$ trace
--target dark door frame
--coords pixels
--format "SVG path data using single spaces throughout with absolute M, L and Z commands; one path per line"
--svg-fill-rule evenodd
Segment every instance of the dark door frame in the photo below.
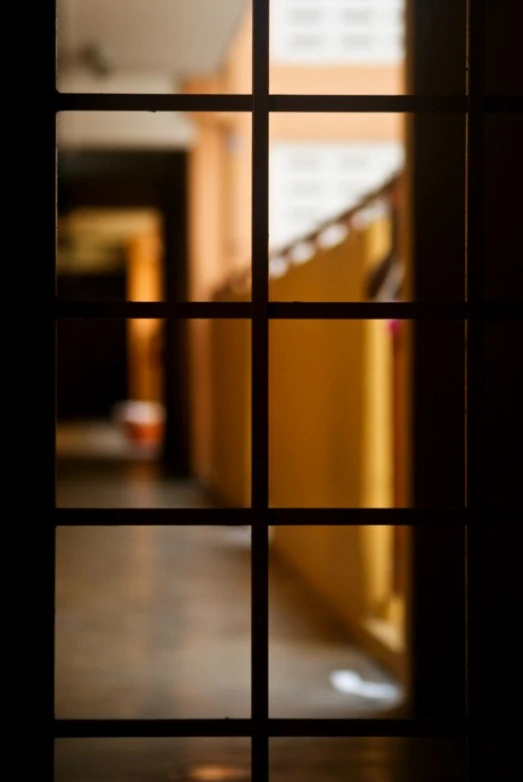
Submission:
M 497 687 L 505 650 L 491 624 L 502 610 L 510 572 L 515 579 L 517 548 L 510 524 L 521 519 L 520 482 L 507 485 L 504 476 L 510 457 L 497 447 L 488 458 L 500 462 L 495 475 L 482 471 L 482 462 L 498 436 L 485 423 L 500 398 L 504 407 L 500 430 L 509 429 L 515 442 L 521 443 L 520 400 L 510 398 L 506 364 L 518 353 L 501 354 L 496 344 L 487 343 L 487 364 L 482 368 L 483 331 L 498 325 L 482 321 L 485 311 L 515 319 L 521 333 L 521 302 L 510 310 L 507 299 L 484 302 L 482 281 L 484 188 L 483 139 L 484 115 L 515 112 L 517 93 L 508 88 L 521 72 L 516 45 L 509 46 L 516 32 L 515 16 L 523 6 L 516 0 L 410 0 L 414 11 L 413 38 L 417 94 L 406 96 L 268 96 L 269 19 L 266 0 L 253 0 L 255 49 L 253 95 L 59 95 L 56 91 L 55 4 L 43 2 L 32 9 L 35 38 L 44 50 L 30 82 L 19 89 L 33 116 L 38 105 L 38 126 L 31 124 L 31 141 L 25 149 L 32 189 L 23 193 L 38 209 L 42 228 L 27 238 L 32 244 L 37 296 L 45 302 L 44 316 L 25 337 L 31 387 L 35 386 L 34 359 L 41 354 L 50 370 L 38 379 L 38 395 L 30 412 L 32 453 L 30 461 L 44 487 L 31 497 L 38 523 L 23 556 L 36 552 L 26 649 L 36 649 L 34 619 L 46 617 L 37 652 L 23 674 L 43 696 L 32 701 L 30 719 L 34 744 L 42 748 L 41 767 L 52 770 L 54 737 L 231 735 L 252 736 L 253 782 L 264 782 L 268 778 L 269 736 L 468 736 L 471 779 L 502 779 L 498 764 L 493 774 L 487 767 L 489 740 L 504 733 L 503 750 L 510 744 L 513 755 L 519 750 L 513 713 L 513 691 Z M 220 303 L 218 307 L 187 307 L 197 317 L 253 316 L 254 401 L 253 444 L 257 472 L 253 477 L 253 506 L 240 517 L 253 526 L 253 720 L 99 721 L 55 721 L 53 713 L 54 597 L 55 528 L 62 524 L 167 523 L 229 523 L 232 511 L 143 512 L 65 511 L 54 506 L 54 368 L 56 307 L 55 294 L 55 145 L 56 111 L 83 110 L 253 111 L 253 304 L 242 309 Z M 434 389 L 447 389 L 440 401 L 444 408 L 457 396 L 459 385 L 445 385 L 451 371 L 434 358 L 449 348 L 451 366 L 458 367 L 450 326 L 431 339 L 434 350 L 422 351 L 420 331 L 414 370 L 415 438 L 414 449 L 416 510 L 377 514 L 381 522 L 415 524 L 414 580 L 416 589 L 415 675 L 419 693 L 412 720 L 271 720 L 268 711 L 267 525 L 281 523 L 329 523 L 328 513 L 320 510 L 281 513 L 267 507 L 266 423 L 267 317 L 325 312 L 327 308 L 287 304 L 276 307 L 267 304 L 267 176 L 268 110 L 306 111 L 420 111 L 414 130 L 418 219 L 417 252 L 427 251 L 426 261 L 418 254 L 416 302 L 386 308 L 392 317 L 424 315 L 421 295 L 436 286 L 425 314 L 463 313 L 467 321 L 468 507 L 463 509 L 455 470 L 463 457 L 451 449 L 462 433 L 452 412 L 442 433 L 433 406 L 428 402 Z M 432 162 L 435 152 L 428 130 L 444 107 L 468 121 L 467 217 L 459 190 L 441 193 L 441 179 Z M 429 212 L 448 203 L 448 196 L 459 199 L 469 229 L 467 303 L 448 308 L 455 270 L 463 270 L 463 255 L 452 256 L 438 240 L 445 219 Z M 462 660 L 464 623 L 457 609 L 464 591 L 462 561 L 465 526 L 467 535 L 468 673 L 468 719 L 464 721 L 463 677 L 452 658 L 453 639 L 458 642 L 456 659 Z M 441 487 L 449 480 L 441 510 L 427 503 L 434 462 L 441 471 Z M 378 307 L 354 304 L 331 310 L 358 317 L 378 317 Z M 376 512 L 342 511 L 343 524 L 374 523 Z M 498 15 L 498 47 L 488 46 L 492 25 L 486 27 L 485 8 Z M 458 133 L 438 162 L 448 173 L 462 135 Z M 512 280 L 510 260 L 491 253 L 491 261 Z M 463 65 L 463 82 L 468 68 L 468 89 L 449 72 L 451 62 Z M 482 369 L 497 393 L 482 394 Z M 484 505 L 481 478 L 489 479 L 489 507 Z M 509 189 L 500 191 L 500 201 L 509 202 L 511 170 L 506 169 Z M 491 77 L 500 68 L 504 75 L 502 86 Z M 435 444 L 443 460 L 435 460 L 429 444 Z M 510 369 L 521 380 L 521 364 Z M 17 485 L 14 508 L 22 503 Z M 31 482 L 26 460 L 19 460 Z M 468 64 L 462 54 L 468 39 Z M 509 321 L 498 326 L 513 332 Z M 27 615 L 27 600 L 20 615 Z M 444 289 L 446 302 L 438 294 Z

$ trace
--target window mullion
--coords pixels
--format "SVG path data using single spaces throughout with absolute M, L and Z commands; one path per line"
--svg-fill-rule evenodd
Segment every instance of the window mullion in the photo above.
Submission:
M 268 0 L 253 0 L 253 106 L 252 129 L 252 371 L 252 434 L 251 438 L 252 458 L 252 508 L 259 513 L 252 526 L 252 641 L 252 777 L 253 782 L 267 782 L 269 777 L 268 668 L 268 533 L 268 367 L 268 234 L 269 208 L 269 44 L 270 4 Z

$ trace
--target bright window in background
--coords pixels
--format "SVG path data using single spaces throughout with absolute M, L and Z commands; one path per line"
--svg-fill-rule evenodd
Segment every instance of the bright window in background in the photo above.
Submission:
M 271 0 L 271 59 L 274 64 L 317 65 L 353 65 L 394 64 L 404 60 L 404 0 Z
M 270 247 L 276 250 L 304 236 L 322 224 L 354 206 L 370 192 L 377 188 L 403 167 L 403 144 L 399 140 L 339 142 L 325 140 L 321 141 L 275 141 L 270 147 Z

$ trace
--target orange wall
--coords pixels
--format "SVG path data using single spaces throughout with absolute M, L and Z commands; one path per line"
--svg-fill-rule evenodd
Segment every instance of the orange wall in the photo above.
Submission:
M 269 403 L 269 500 L 272 507 L 391 507 L 394 502 L 392 375 L 391 335 L 386 321 L 283 321 L 270 322 Z M 393 599 L 392 568 L 392 527 L 277 527 L 273 534 L 274 551 L 322 595 L 366 647 L 399 675 L 405 677 L 403 603 Z M 250 490 L 250 348 L 248 326 L 240 321 L 219 321 L 212 325 L 212 387 L 214 392 L 212 466 L 213 488 L 222 501 L 233 507 L 248 505 Z M 363 300 L 366 274 L 390 247 L 390 223 L 384 218 L 363 230 L 351 234 L 342 244 L 319 253 L 305 265 L 292 267 L 284 277 L 271 281 L 271 299 Z M 390 642 L 375 632 L 376 620 L 388 621 Z
M 249 267 L 251 251 L 251 114 L 196 113 L 191 116 L 199 128 L 196 143 L 189 156 L 188 198 L 189 202 L 189 219 L 190 297 L 194 300 L 207 300 L 232 272 Z M 403 120 L 401 115 L 356 113 L 349 114 L 290 114 L 275 113 L 270 118 L 270 140 L 394 140 L 402 137 Z M 284 93 L 317 92 L 393 93 L 402 91 L 403 71 L 401 67 L 300 68 L 285 66 L 271 66 L 271 91 Z M 193 471 L 207 481 L 211 476 L 210 428 L 212 419 L 209 367 L 210 339 L 209 325 L 203 321 L 190 325 L 191 383 L 191 428 Z M 186 92 L 250 93 L 252 88 L 252 20 L 250 10 L 241 23 L 231 44 L 221 72 L 204 78 L 185 82 L 184 88 Z
M 213 291 L 223 278 L 225 265 L 225 207 L 224 188 L 225 154 L 220 127 L 210 115 L 199 117 L 198 137 L 196 143 L 189 153 L 188 168 L 189 260 L 188 293 L 190 300 L 205 301 L 210 299 Z M 208 322 L 203 320 L 192 320 L 188 322 L 189 358 L 191 456 L 193 473 L 203 480 L 209 479 L 210 461 L 210 438 L 211 416 L 210 335 Z
M 163 370 L 161 353 L 162 341 L 162 321 L 147 319 L 134 319 L 127 322 L 128 340 L 128 356 L 129 392 L 130 398 L 136 400 L 161 402 L 163 398 Z M 127 273 L 127 300 L 132 301 L 157 301 L 163 299 L 162 280 L 162 247 L 159 230 L 140 233 L 131 239 L 128 246 Z
M 190 157 L 189 179 L 191 295 L 193 299 L 207 299 L 211 290 L 230 272 L 249 265 L 251 250 L 251 120 L 249 113 L 212 114 L 192 114 L 201 131 Z M 270 141 L 286 140 L 301 141 L 378 141 L 402 139 L 403 119 L 401 115 L 372 113 L 321 114 L 273 113 L 270 119 Z M 271 91 L 291 94 L 303 92 L 387 93 L 402 92 L 403 68 L 399 66 L 357 67 L 333 68 L 273 66 L 271 70 Z M 205 91 L 229 93 L 250 93 L 252 88 L 252 21 L 250 10 L 240 25 L 231 45 L 221 73 L 208 78 L 187 81 L 183 88 L 189 92 Z
M 299 507 L 389 507 L 393 501 L 392 449 L 391 342 L 386 321 L 283 320 L 270 322 L 270 343 L 270 502 L 276 506 Z M 383 219 L 360 231 L 352 231 L 342 244 L 317 253 L 308 263 L 292 267 L 282 278 L 270 281 L 270 300 L 321 301 L 365 301 L 365 281 L 369 270 L 385 256 L 390 247 L 390 221 Z
M 273 506 L 319 506 L 388 507 L 394 503 L 392 424 L 392 349 L 391 335 L 386 321 L 275 321 L 270 322 L 270 501 Z M 364 283 L 369 269 L 382 258 L 390 240 L 390 226 L 385 218 L 361 231 L 351 233 L 342 244 L 319 253 L 308 263 L 291 268 L 283 278 L 271 280 L 270 291 L 272 300 L 364 300 Z M 210 356 L 212 374 L 210 387 L 216 393 L 222 375 L 245 376 L 241 392 L 230 393 L 231 415 L 238 415 L 248 429 L 250 398 L 246 383 L 250 382 L 250 342 L 237 323 L 214 324 Z M 231 419 L 225 403 L 213 411 L 220 424 L 214 427 L 214 436 L 227 440 L 227 428 Z M 216 453 L 221 453 L 223 458 L 248 458 L 249 448 L 221 449 L 213 446 L 213 473 L 218 474 Z M 241 487 L 230 504 L 240 504 L 246 493 Z M 237 472 L 249 477 L 249 470 L 237 468 Z
M 407 506 L 409 498 L 410 414 L 407 379 L 410 363 L 410 328 L 404 329 L 399 360 L 399 375 L 403 382 L 399 408 L 399 460 L 393 472 L 392 415 L 392 374 L 390 336 L 384 322 L 286 322 L 270 323 L 270 503 L 279 506 L 319 506 L 390 507 L 395 501 Z M 370 630 L 367 618 L 389 618 L 404 642 L 404 607 L 391 606 L 391 527 L 305 528 L 277 528 L 274 537 L 275 548 L 335 609 L 367 647 L 405 678 L 407 656 L 403 645 L 393 648 Z M 192 156 L 190 173 L 192 297 L 207 298 L 216 282 L 222 282 L 232 270 L 248 265 L 251 238 L 250 115 L 195 116 L 203 130 Z M 218 496 L 233 507 L 248 504 L 250 491 L 250 350 L 246 326 L 233 321 L 195 325 L 192 358 L 193 395 L 197 402 L 193 430 L 197 440 L 195 470 L 209 479 Z M 370 265 L 378 259 L 390 238 L 389 225 L 382 222 L 359 234 L 352 234 L 343 245 L 324 252 L 270 285 L 272 300 L 364 300 L 364 279 Z M 372 114 L 276 114 L 271 115 L 270 140 L 358 141 L 402 139 L 404 116 Z M 405 92 L 403 67 L 303 68 L 272 66 L 271 91 L 276 93 L 389 94 Z M 246 93 L 251 92 L 251 19 L 248 15 L 233 42 L 223 72 L 205 84 L 206 91 Z M 402 210 L 401 247 L 408 266 L 410 225 L 406 211 Z M 407 291 L 412 276 L 407 268 Z M 186 89 L 199 90 L 195 82 Z M 235 298 L 230 290 L 224 298 Z
M 271 93 L 289 94 L 401 94 L 404 90 L 404 82 L 403 65 L 370 66 L 349 66 L 343 67 L 321 66 L 298 66 L 272 65 L 270 71 L 270 89 Z
M 188 190 L 189 220 L 189 296 L 191 300 L 208 300 L 213 289 L 221 282 L 224 273 L 225 257 L 225 190 L 224 186 L 225 164 L 225 153 L 221 128 L 214 118 L 206 115 L 198 119 L 198 135 L 195 145 L 189 152 Z
M 211 343 L 212 391 L 212 464 L 209 484 L 215 498 L 220 504 L 232 507 L 248 507 L 251 503 L 251 365 L 251 321 L 219 319 L 210 322 Z

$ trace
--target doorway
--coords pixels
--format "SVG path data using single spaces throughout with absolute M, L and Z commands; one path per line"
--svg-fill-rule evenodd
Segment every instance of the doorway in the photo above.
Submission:
M 155 210 L 163 225 L 162 238 L 161 286 L 165 300 L 185 301 L 187 284 L 186 194 L 186 156 L 184 152 L 128 150 L 60 150 L 58 156 L 58 209 L 59 219 L 81 209 L 114 210 L 144 209 Z M 59 369 L 58 386 L 70 390 L 74 384 L 75 394 L 66 393 L 57 414 L 88 416 L 106 414 L 113 404 L 128 397 L 129 388 L 126 358 L 128 351 L 128 324 L 122 319 L 106 319 L 89 323 L 90 346 L 97 345 L 95 350 L 79 350 L 78 331 L 82 331 L 82 321 L 70 321 L 62 339 L 58 341 L 58 363 L 68 374 L 65 378 Z M 161 455 L 162 468 L 169 474 L 178 477 L 189 476 L 189 406 L 187 366 L 187 336 L 185 324 L 176 318 L 163 322 L 162 369 L 162 394 L 165 411 L 164 437 Z M 116 266 L 110 273 L 82 275 L 60 275 L 58 279 L 58 298 L 71 301 L 122 302 L 129 298 L 125 265 Z M 101 377 L 99 400 L 90 394 L 88 400 L 75 391 L 91 386 L 72 381 L 72 377 L 87 371 Z M 87 354 L 93 357 L 90 366 L 84 361 Z M 59 361 L 65 350 L 67 354 L 67 360 Z M 76 360 L 70 359 L 76 353 Z

